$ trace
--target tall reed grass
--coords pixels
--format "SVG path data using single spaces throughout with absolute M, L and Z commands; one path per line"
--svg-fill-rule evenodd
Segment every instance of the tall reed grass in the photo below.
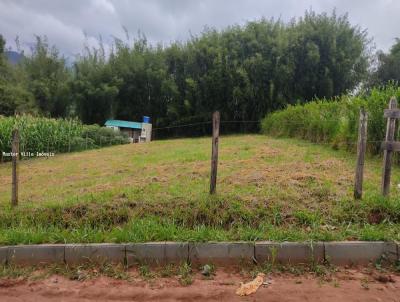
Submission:
M 336 148 L 341 148 L 355 151 L 357 143 L 359 111 L 362 106 L 368 111 L 368 151 L 372 154 L 376 154 L 380 152 L 380 142 L 384 140 L 385 134 L 386 120 L 383 116 L 384 109 L 388 108 L 388 102 L 393 95 L 400 102 L 400 87 L 393 85 L 374 89 L 367 93 L 356 96 L 346 95 L 330 100 L 323 99 L 310 102 L 306 104 L 288 106 L 286 109 L 269 114 L 262 121 L 262 132 L 269 135 L 287 137 L 294 137 L 303 139 L 318 143 L 327 143 Z

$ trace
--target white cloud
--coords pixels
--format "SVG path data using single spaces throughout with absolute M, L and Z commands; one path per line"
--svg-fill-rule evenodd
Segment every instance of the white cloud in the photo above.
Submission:
M 398 14 L 400 10 L 400 1 L 396 0 L 280 0 L 273 1 L 253 0 L 108 0 L 71 0 L 67 1 L 57 0 L 0 0 L 0 33 L 4 35 L 10 46 L 17 35 L 23 43 L 28 44 L 34 40 L 34 34 L 48 36 L 50 43 L 56 45 L 67 55 L 71 55 L 81 51 L 85 40 L 85 33 L 89 45 L 94 46 L 100 34 L 106 44 L 110 42 L 113 36 L 124 38 L 123 25 L 127 28 L 130 33 L 134 35 L 139 31 L 144 32 L 151 43 L 188 39 L 191 34 L 199 34 L 206 25 L 220 29 L 233 24 L 242 24 L 246 21 L 267 17 L 280 18 L 287 21 L 294 17 L 302 16 L 306 10 L 311 8 L 318 12 L 326 11 L 330 13 L 335 7 L 340 14 L 348 12 L 351 22 L 369 30 L 369 35 L 373 36 L 378 48 L 388 50 L 393 43 L 395 37 L 400 37 L 400 29 L 398 25 Z
M 92 0 L 92 6 L 99 10 L 99 11 L 107 13 L 113 14 L 115 13 L 115 9 L 113 5 L 113 4 L 106 0 Z

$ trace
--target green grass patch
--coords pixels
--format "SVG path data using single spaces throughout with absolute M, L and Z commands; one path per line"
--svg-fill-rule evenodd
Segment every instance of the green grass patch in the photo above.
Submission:
M 377 157 L 368 157 L 366 163 L 364 201 L 353 201 L 352 194 L 355 160 L 354 154 L 294 139 L 277 139 L 261 135 L 221 136 L 217 194 L 213 196 L 208 195 L 211 144 L 209 138 L 185 139 L 153 142 L 149 144 L 123 145 L 77 153 L 60 155 L 48 160 L 22 161 L 20 168 L 20 204 L 14 210 L 10 206 L 10 163 L 0 164 L 0 180 L 6 185 L 0 186 L 0 244 L 119 242 L 134 242 L 176 240 L 194 241 L 255 240 L 296 241 L 321 240 L 400 240 L 400 191 L 396 188 L 400 175 L 398 167 L 393 168 L 391 198 L 382 198 L 379 194 L 381 160 Z

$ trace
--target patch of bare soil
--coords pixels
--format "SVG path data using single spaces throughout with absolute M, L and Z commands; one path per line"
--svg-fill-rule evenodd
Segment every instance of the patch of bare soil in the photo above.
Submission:
M 299 276 L 284 274 L 271 274 L 266 277 L 268 281 L 258 289 L 256 293 L 245 297 L 239 296 L 235 293 L 241 282 L 246 282 L 252 279 L 239 274 L 218 270 L 216 274 L 212 280 L 206 280 L 200 274 L 195 276 L 193 284 L 188 286 L 181 286 L 176 277 L 160 278 L 144 281 L 138 278 L 134 278 L 130 281 L 118 280 L 104 277 L 83 281 L 74 281 L 55 275 L 40 281 L 19 281 L 0 280 L 0 301 L 12 302 L 17 301 L 98 301 L 220 301 L 312 301 L 332 302 L 343 301 L 400 301 L 400 276 L 367 272 L 360 270 L 351 270 L 332 274 L 329 278 L 324 280 L 309 274 L 304 274 Z

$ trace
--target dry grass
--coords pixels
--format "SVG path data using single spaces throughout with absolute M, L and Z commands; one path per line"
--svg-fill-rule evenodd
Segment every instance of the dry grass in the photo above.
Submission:
M 216 240 L 258 238 L 296 238 L 286 232 L 302 232 L 300 238 L 372 238 L 400 237 L 395 225 L 391 225 L 391 232 L 386 232 L 380 223 L 390 216 L 391 222 L 398 223 L 400 216 L 397 204 L 392 203 L 383 205 L 352 201 L 355 154 L 333 150 L 329 147 L 292 139 L 276 139 L 260 135 L 221 136 L 217 194 L 213 199 L 208 196 L 211 144 L 210 138 L 166 140 L 143 144 L 122 145 L 78 153 L 57 155 L 53 158 L 22 161 L 20 167 L 20 204 L 18 209 L 22 225 L 8 212 L 2 216 L 1 228 L 8 231 L 11 225 L 15 227 L 11 235 L 0 235 L 0 242 L 48 241 L 52 242 L 69 241 L 174 240 L 192 238 L 197 241 L 196 233 L 201 233 L 201 240 L 212 239 Z M 368 158 L 366 163 L 365 184 L 365 197 L 371 199 L 379 195 L 381 160 L 377 158 Z M 0 165 L 0 206 L 6 209 L 9 205 L 11 165 L 6 163 Z M 397 185 L 400 181 L 399 169 L 395 167 L 392 178 L 392 200 L 398 203 L 399 197 Z M 371 215 L 380 218 L 373 221 L 379 231 L 367 229 L 365 237 L 357 232 L 368 224 Z M 149 229 L 159 227 L 159 222 L 137 220 L 150 218 L 168 219 L 157 232 Z M 57 233 L 52 238 L 48 220 L 52 220 Z M 332 236 L 325 230 L 338 230 L 342 237 Z M 84 228 L 85 239 L 81 238 L 82 233 L 72 234 L 78 228 Z M 22 234 L 21 225 L 27 226 L 30 235 Z M 40 215 L 36 220 L 26 220 L 28 215 Z M 133 228 L 142 228 L 143 233 L 133 232 Z M 221 229 L 231 233 L 218 233 Z M 55 206 L 62 210 L 53 212 Z M 316 232 L 310 234 L 310 226 Z M 123 233 L 114 234 L 121 228 Z M 104 237 L 105 230 L 110 233 Z
M 208 191 L 209 161 L 211 143 L 208 138 L 195 139 L 159 141 L 146 144 L 123 145 L 78 153 L 57 155 L 53 158 L 22 161 L 20 167 L 20 205 L 72 202 L 95 199 L 116 200 L 124 196 L 132 198 L 139 194 L 152 198 L 167 200 L 183 197 L 202 195 Z M 219 194 L 239 195 L 241 199 L 248 201 L 264 199 L 283 204 L 303 203 L 308 207 L 317 207 L 324 203 L 347 196 L 351 198 L 354 166 L 354 155 L 336 151 L 323 147 L 293 140 L 272 139 L 264 136 L 223 136 L 220 145 L 220 157 L 218 185 Z M 380 180 L 379 169 L 380 161 L 368 160 L 366 170 L 367 195 L 369 191 L 377 192 Z M 10 163 L 0 165 L 0 199 L 3 204 L 9 202 L 10 192 Z M 397 169 L 394 176 L 394 183 L 400 179 Z

